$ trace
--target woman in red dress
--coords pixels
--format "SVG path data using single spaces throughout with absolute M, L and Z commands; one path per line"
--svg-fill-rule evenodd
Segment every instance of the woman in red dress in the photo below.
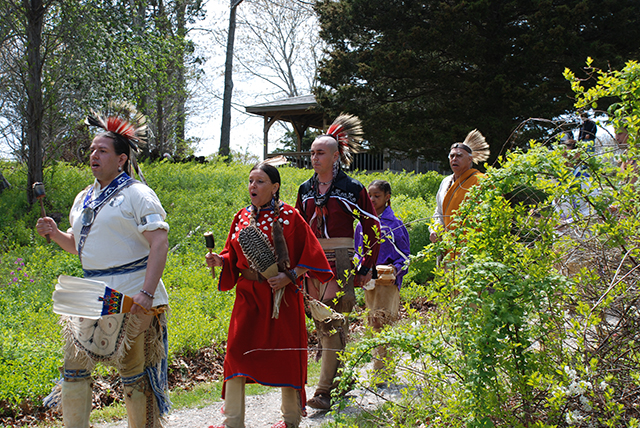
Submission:
M 224 248 L 220 254 L 210 253 L 206 256 L 208 267 L 222 266 L 219 285 L 220 292 L 236 288 L 236 298 L 231 317 L 224 368 L 224 383 L 222 394 L 225 401 L 225 427 L 244 427 L 244 387 L 246 382 L 255 383 L 282 388 L 282 411 L 284 421 L 273 426 L 297 428 L 303 415 L 306 401 L 305 386 L 307 378 L 307 336 L 302 289 L 303 275 L 312 276 L 325 283 L 334 276 L 319 243 L 307 224 L 293 207 L 279 200 L 280 174 L 274 166 L 263 162 L 254 166 L 249 175 L 249 189 L 251 205 L 239 211 L 235 216 Z M 255 227 L 268 238 L 270 246 L 275 247 L 276 259 L 285 258 L 277 242 L 286 242 L 289 261 L 286 268 L 280 259 L 277 274 L 267 279 L 258 272 L 258 267 L 247 259 L 238 239 L 241 231 L 249 227 Z M 278 318 L 273 318 L 274 301 L 273 293 L 284 288 Z

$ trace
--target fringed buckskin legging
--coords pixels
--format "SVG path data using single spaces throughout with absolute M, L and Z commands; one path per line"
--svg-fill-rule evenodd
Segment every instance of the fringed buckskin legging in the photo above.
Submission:
M 323 284 L 312 278 L 308 283 L 308 293 L 336 311 L 342 313 L 350 313 L 355 304 L 353 257 L 354 253 L 354 241 L 350 238 L 334 238 L 330 239 L 318 239 L 337 278 Z M 339 365 L 337 354 L 345 348 L 348 329 L 348 320 L 333 320 L 328 323 L 314 320 L 319 337 L 322 359 L 320 376 L 316 390 L 316 394 L 321 393 L 329 393 L 335 386 L 334 381 Z

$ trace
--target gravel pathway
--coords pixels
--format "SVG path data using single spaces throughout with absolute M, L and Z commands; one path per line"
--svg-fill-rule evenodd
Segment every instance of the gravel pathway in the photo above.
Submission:
M 281 419 L 280 406 L 281 401 L 279 388 L 266 394 L 246 396 L 245 424 L 247 428 L 269 428 Z M 165 428 L 206 428 L 211 425 L 219 425 L 223 423 L 224 417 L 221 413 L 222 402 L 218 402 L 202 408 L 194 408 L 174 410 L 167 416 Z M 393 385 L 386 388 L 380 389 L 374 393 L 370 391 L 359 389 L 351 391 L 348 396 L 354 399 L 355 403 L 344 410 L 347 414 L 359 413 L 365 409 L 372 409 L 380 405 L 387 399 L 399 398 L 402 390 L 402 386 Z M 333 420 L 333 416 L 329 412 L 312 409 L 307 407 L 307 417 L 303 418 L 300 426 L 301 428 L 318 427 L 325 423 Z M 93 428 L 127 428 L 127 422 L 124 420 L 120 422 L 96 424 Z M 313 396 L 314 387 L 306 387 L 307 397 Z

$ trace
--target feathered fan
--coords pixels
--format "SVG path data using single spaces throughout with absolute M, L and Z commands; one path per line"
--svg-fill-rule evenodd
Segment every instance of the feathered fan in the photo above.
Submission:
M 278 274 L 278 267 L 274 251 L 268 239 L 258 228 L 253 225 L 252 224 L 238 232 L 238 240 L 243 252 L 253 269 L 257 270 L 263 276 L 268 279 Z M 272 318 L 278 318 L 281 301 L 284 293 L 284 287 L 275 292 L 273 297 L 274 305 L 272 314 Z
M 134 303 L 131 297 L 110 288 L 104 283 L 105 282 L 63 275 L 58 277 L 58 282 L 53 293 L 53 311 L 58 314 L 62 315 L 82 317 L 92 319 L 97 319 L 103 316 L 129 312 Z

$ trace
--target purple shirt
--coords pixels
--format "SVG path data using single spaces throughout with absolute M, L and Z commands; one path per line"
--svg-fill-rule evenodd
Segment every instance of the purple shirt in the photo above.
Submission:
M 410 247 L 408 231 L 401 220 L 396 217 L 390 206 L 387 206 L 381 215 L 380 220 L 382 230 L 381 237 L 385 239 L 381 244 L 376 265 L 393 265 L 396 269 L 396 283 L 399 289 L 401 286 L 403 277 L 408 272 L 408 263 L 410 251 Z M 362 225 L 358 223 L 355 230 L 354 243 L 356 255 L 357 265 L 362 257 L 361 253 L 364 247 L 363 242 Z

